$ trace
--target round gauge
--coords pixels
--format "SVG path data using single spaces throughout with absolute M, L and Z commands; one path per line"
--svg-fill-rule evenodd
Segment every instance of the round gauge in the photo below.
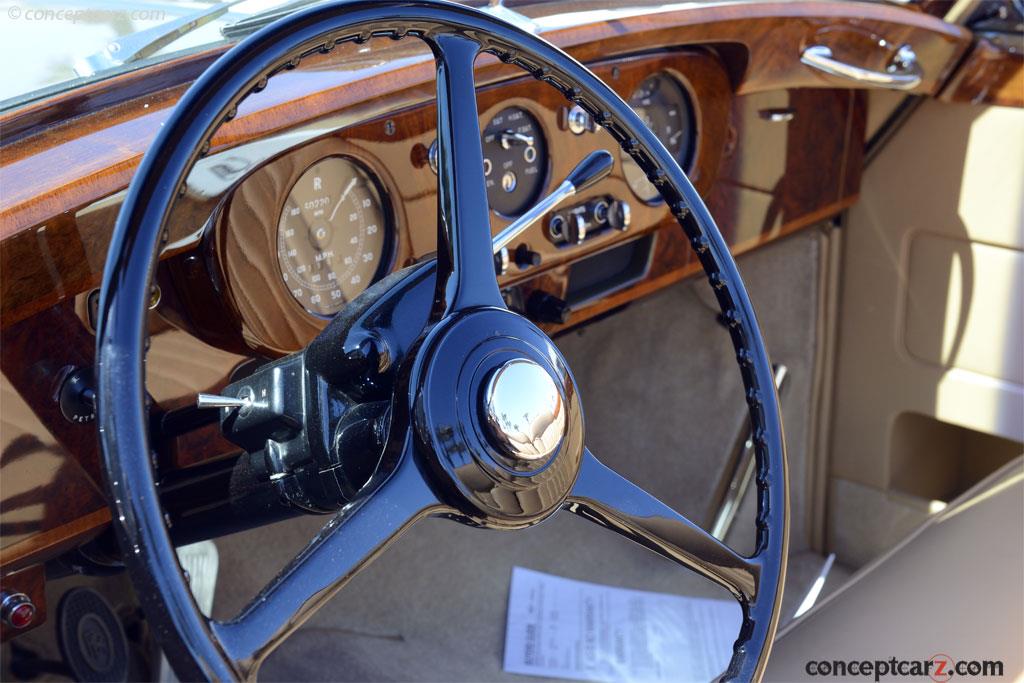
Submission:
M 673 156 L 685 169 L 690 162 L 695 142 L 695 130 L 693 110 L 688 96 L 678 81 L 667 73 L 662 72 L 646 78 L 631 95 L 628 102 Z M 636 196 L 647 203 L 659 202 L 660 196 L 657 189 L 628 153 L 622 151 L 620 155 L 626 179 Z
M 504 109 L 494 116 L 483 131 L 484 168 L 488 198 L 491 209 L 504 216 L 515 217 L 521 214 L 537 200 L 543 188 L 548 160 L 546 141 L 538 121 L 524 109 L 517 106 Z
M 294 298 L 309 312 L 321 316 L 334 315 L 375 280 L 384 264 L 383 256 L 387 245 L 387 217 L 377 183 L 365 169 L 349 158 L 333 156 L 318 161 L 302 174 L 292 188 L 285 202 L 278 225 L 278 258 L 284 282 Z

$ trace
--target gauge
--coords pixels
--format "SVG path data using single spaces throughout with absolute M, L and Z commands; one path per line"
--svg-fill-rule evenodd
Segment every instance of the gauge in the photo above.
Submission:
M 548 161 L 546 141 L 538 121 L 525 109 L 518 107 L 510 107 L 502 110 L 491 119 L 483 133 L 484 168 L 488 198 L 491 209 L 504 216 L 515 217 L 521 214 L 537 200 L 543 188 Z
M 336 313 L 377 278 L 384 265 L 383 255 L 388 245 L 388 222 L 382 195 L 374 178 L 361 166 L 349 158 L 333 156 L 318 161 L 302 174 L 292 188 L 285 202 L 278 225 L 278 258 L 284 282 L 294 298 L 309 312 L 321 316 L 330 316 Z
M 693 109 L 688 96 L 678 80 L 664 72 L 647 77 L 634 91 L 628 100 L 630 105 L 684 169 L 690 164 L 695 138 Z M 651 203 L 661 200 L 659 192 L 628 153 L 623 150 L 620 154 L 626 179 L 634 193 L 643 201 Z

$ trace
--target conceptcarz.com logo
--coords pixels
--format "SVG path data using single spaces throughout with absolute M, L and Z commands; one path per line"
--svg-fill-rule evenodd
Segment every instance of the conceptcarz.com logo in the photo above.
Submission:
M 956 660 L 945 653 L 937 653 L 928 659 L 910 660 L 896 658 L 869 660 L 809 660 L 805 667 L 805 672 L 811 677 L 855 678 L 859 677 L 870 678 L 877 682 L 887 677 L 896 677 L 903 678 L 916 677 L 927 678 L 938 683 L 949 681 L 955 677 L 1003 677 L 1004 665 L 1002 660 Z

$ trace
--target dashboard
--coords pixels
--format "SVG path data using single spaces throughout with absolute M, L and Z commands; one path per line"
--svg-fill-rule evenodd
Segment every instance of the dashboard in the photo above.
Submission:
M 323 157 L 304 170 L 287 193 L 277 225 L 277 255 L 283 281 L 293 297 L 309 314 L 326 317 L 336 314 L 360 292 L 386 272 L 392 263 L 396 233 L 395 209 L 381 177 L 356 158 L 339 154 Z M 567 134 L 579 136 L 598 133 L 592 118 L 577 105 L 558 108 L 558 129 L 550 130 L 538 118 L 544 115 L 536 101 L 501 107 L 482 127 L 483 166 L 489 206 L 497 218 L 511 220 L 521 217 L 551 186 L 551 151 L 561 152 Z M 604 194 L 551 214 L 541 232 L 555 246 L 575 247 L 605 230 L 628 231 L 632 225 L 631 200 L 657 206 L 661 200 L 657 190 L 628 154 L 620 151 L 621 172 L 633 195 L 630 199 Z M 689 169 L 696 143 L 696 125 L 693 100 L 683 74 L 663 67 L 632 87 L 627 99 L 681 165 Z M 514 264 L 520 271 L 544 265 L 535 234 L 534 243 L 523 241 L 497 258 L 497 275 L 506 275 Z M 422 169 L 422 142 L 411 142 L 410 158 L 417 158 Z M 436 174 L 436 139 L 427 150 L 429 167 Z M 699 60 L 677 57 L 680 66 L 695 68 Z M 604 134 L 591 146 L 608 147 L 610 142 Z M 645 64 L 641 62 L 629 70 L 638 74 Z M 622 79 L 621 65 L 611 71 Z
M 191 300 L 206 308 L 219 300 L 218 329 L 212 329 L 207 316 L 189 331 L 215 344 L 234 334 L 237 348 L 275 355 L 301 349 L 342 307 L 378 278 L 430 255 L 435 251 L 437 203 L 435 108 L 430 104 L 376 118 L 308 142 L 248 170 L 224 199 L 201 260 L 192 248 L 167 264 L 169 287 L 189 299 L 177 308 L 182 319 L 195 315 Z M 634 282 L 646 273 L 655 249 L 650 233 L 673 218 L 635 164 L 619 161 L 605 180 L 544 217 L 496 258 L 496 271 L 510 304 L 542 323 L 566 324 L 573 308 Z M 579 107 L 568 104 L 560 93 L 525 77 L 479 90 L 478 99 L 485 175 L 493 235 L 498 233 L 559 184 L 586 155 L 602 148 L 620 159 L 618 144 Z M 622 97 L 632 99 L 652 128 L 697 181 L 713 178 L 723 152 L 730 102 L 728 75 L 720 60 L 708 51 L 686 50 L 591 65 Z M 579 271 L 581 261 L 621 246 L 622 269 L 575 291 L 549 292 L 543 303 L 519 284 L 564 265 Z M 182 283 L 223 283 L 225 297 L 197 291 Z
M 151 344 L 146 367 L 156 430 L 156 466 L 169 475 L 226 458 L 237 451 L 212 424 L 182 419 L 198 392 L 216 392 L 255 360 L 279 357 L 304 347 L 349 302 L 380 277 L 433 256 L 437 239 L 436 116 L 431 55 L 383 38 L 382 43 L 310 58 L 243 105 L 215 137 L 209 154 L 196 165 L 172 214 L 151 297 Z M 692 3 L 633 11 L 606 3 L 546 2 L 539 11 L 544 36 L 579 59 L 633 106 L 688 173 L 736 254 L 831 219 L 857 200 L 867 124 L 866 93 L 862 87 L 818 74 L 799 62 L 806 45 L 827 44 L 846 60 L 881 69 L 901 43 L 914 44 L 925 75 L 915 95 L 936 95 L 971 46 L 971 34 L 917 11 L 873 2 Z M 0 218 L 0 350 L 2 354 L 0 473 L 4 480 L 0 569 L 43 605 L 41 563 L 79 549 L 109 528 L 101 462 L 89 409 L 64 400 L 66 387 L 88 385 L 95 344 L 95 307 L 113 225 L 131 175 L 177 99 L 223 47 L 79 88 L 65 95 L 0 114 L 5 136 L 0 177 L 5 196 Z M 492 235 L 498 233 L 554 189 L 587 154 L 603 148 L 616 158 L 610 175 L 540 219 L 494 260 L 505 301 L 554 336 L 693 275 L 701 269 L 689 244 L 645 177 L 603 130 L 551 88 L 488 56 L 477 62 L 477 94 Z

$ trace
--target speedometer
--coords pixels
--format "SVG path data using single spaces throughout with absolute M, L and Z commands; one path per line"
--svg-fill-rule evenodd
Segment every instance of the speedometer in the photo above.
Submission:
M 671 75 L 663 72 L 648 77 L 634 90 L 629 99 L 629 104 L 653 132 L 681 166 L 685 169 L 690 162 L 694 145 L 694 128 L 693 113 L 689 98 L 680 83 Z M 660 198 L 659 192 L 628 153 L 622 151 L 620 155 L 626 180 L 637 197 L 648 203 L 657 202 Z
M 332 316 L 377 278 L 385 263 L 384 254 L 388 244 L 387 215 L 377 183 L 361 165 L 346 157 L 332 156 L 319 161 L 306 170 L 294 184 L 285 202 L 278 224 L 278 259 L 283 279 L 292 296 L 309 312 L 321 316 Z

